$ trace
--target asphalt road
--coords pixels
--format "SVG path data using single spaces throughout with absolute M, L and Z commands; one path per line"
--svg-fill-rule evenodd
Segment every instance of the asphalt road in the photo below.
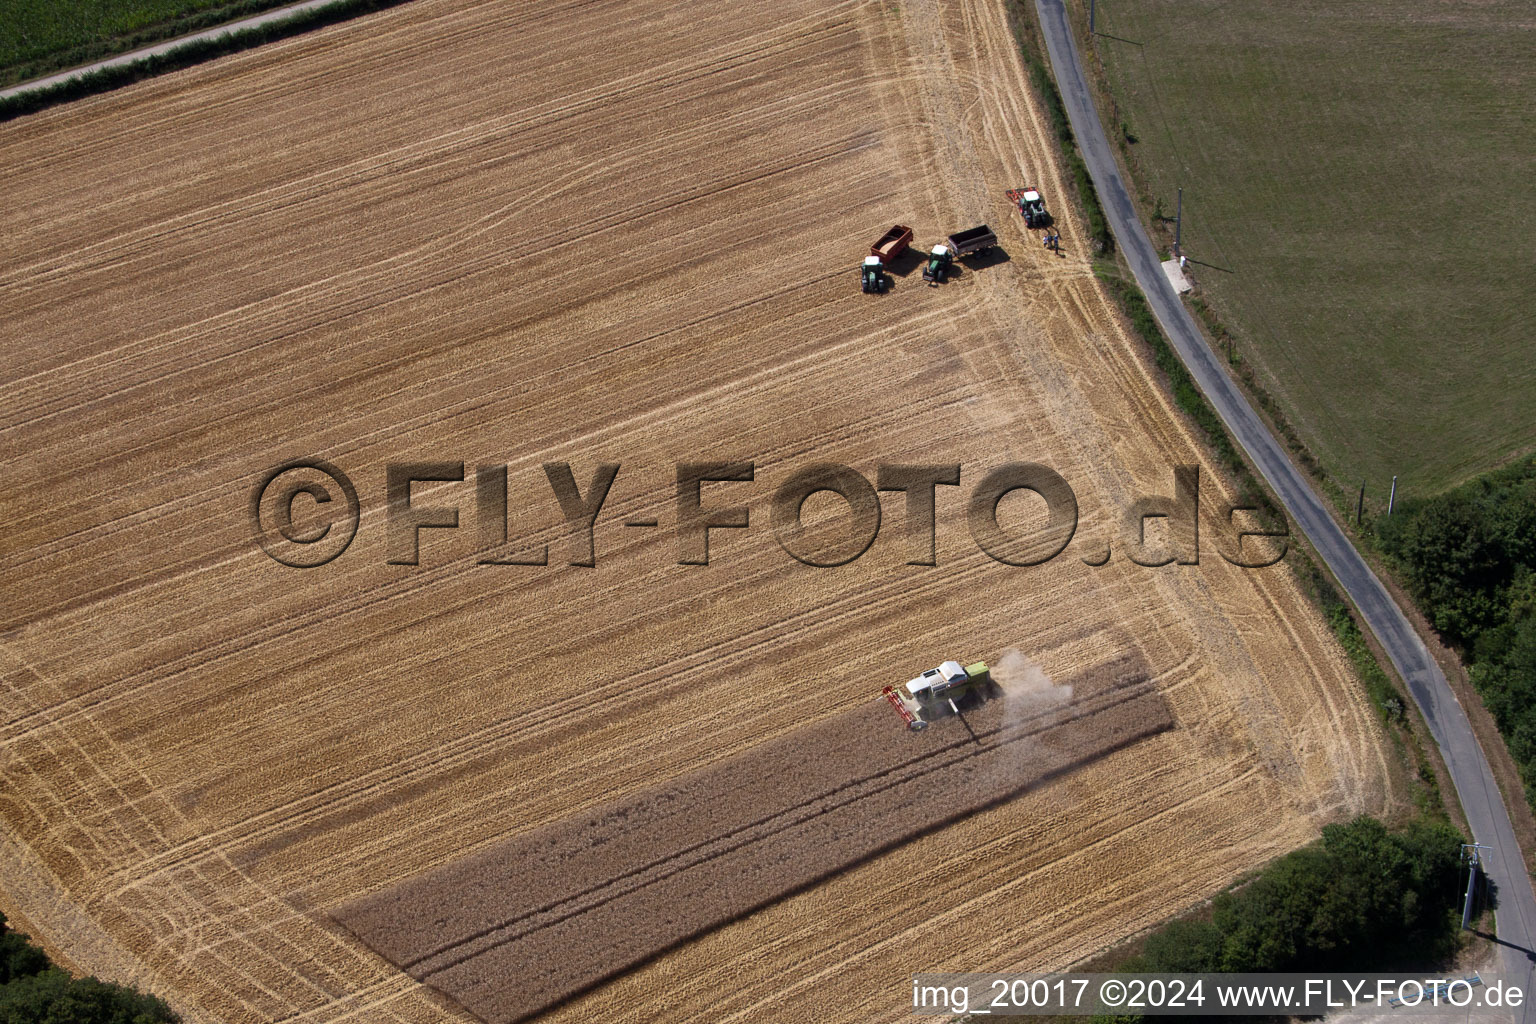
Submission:
M 127 64 L 170 51 L 192 42 L 215 38 L 276 21 L 280 21 L 307 10 L 331 5 L 338 0 L 308 0 L 302 2 L 280 7 L 245 19 L 171 39 L 164 42 L 125 53 L 87 65 L 71 69 L 0 90 L 0 99 L 52 86 L 76 77 L 107 68 Z
M 1128 195 L 1089 91 L 1062 0 L 1035 0 L 1053 68 L 1078 143 L 1098 191 L 1116 239 L 1165 334 L 1213 407 L 1346 591 L 1407 684 L 1444 759 L 1475 840 L 1494 848 L 1485 857 L 1485 872 L 1498 888 L 1497 933 L 1504 946 L 1506 978 L 1528 984 L 1532 978 L 1536 900 L 1505 806 L 1466 715 L 1440 669 L 1403 613 L 1226 373 L 1170 285 Z M 1522 1007 L 1516 1017 L 1524 1020 L 1529 1007 Z

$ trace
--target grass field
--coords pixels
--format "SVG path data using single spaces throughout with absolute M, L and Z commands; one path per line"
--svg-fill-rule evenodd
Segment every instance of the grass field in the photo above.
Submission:
M 72 0 L 6 0 L 0 4 L 0 87 L 80 64 L 281 6 L 288 0 Z
M 1117 105 L 1102 114 L 1117 136 L 1122 123 L 1136 141 L 1128 147 L 1149 206 L 1157 200 L 1172 218 L 1177 187 L 1184 186 L 1183 242 L 1198 281 L 1267 389 L 1331 478 L 1348 491 L 1367 480 L 1369 498 L 1384 504 L 1391 475 L 1400 474 L 1400 494 L 1438 491 L 1536 447 L 1536 364 L 1528 352 L 1534 316 L 1527 297 L 1536 285 L 1536 194 L 1529 189 L 1536 111 L 1528 101 L 1536 82 L 1536 21 L 1521 4 L 1431 5 L 1402 0 L 1353 4 L 1232 4 L 1208 0 L 1115 0 L 1097 5 L 1097 44 Z

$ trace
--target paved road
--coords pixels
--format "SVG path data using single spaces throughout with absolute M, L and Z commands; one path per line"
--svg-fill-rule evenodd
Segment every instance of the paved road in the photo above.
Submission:
M 1171 286 L 1134 209 L 1098 117 L 1061 0 L 1035 0 L 1053 67 L 1074 131 L 1117 240 L 1158 321 L 1206 397 L 1338 579 L 1404 679 L 1440 749 L 1476 841 L 1493 847 L 1485 871 L 1499 888 L 1498 935 L 1504 944 L 1507 977 L 1531 981 L 1536 932 L 1536 899 L 1503 802 L 1465 712 L 1418 634 L 1225 372 Z
M 73 78 L 110 67 L 129 64 L 135 61 L 167 52 L 192 42 L 206 40 L 288 18 L 301 12 L 334 4 L 339 0 L 307 0 L 303 2 L 278 8 L 238 21 L 168 40 L 162 43 L 129 52 L 107 59 L 0 90 L 0 99 L 58 84 Z

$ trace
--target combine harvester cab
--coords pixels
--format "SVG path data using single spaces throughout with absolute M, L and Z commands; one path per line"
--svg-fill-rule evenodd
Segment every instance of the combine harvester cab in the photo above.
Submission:
M 966 702 L 984 700 L 989 694 L 991 679 L 988 666 L 981 662 L 962 667 L 957 661 L 949 660 L 911 680 L 899 688 L 885 687 L 883 693 L 910 728 L 917 731 L 927 727 L 930 721 L 952 714 L 959 715 Z

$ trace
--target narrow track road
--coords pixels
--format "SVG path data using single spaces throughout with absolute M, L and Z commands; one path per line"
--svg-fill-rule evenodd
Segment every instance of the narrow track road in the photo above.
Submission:
M 1342 585 L 1404 679 L 1441 752 L 1476 841 L 1494 847 L 1485 857 L 1485 871 L 1498 888 L 1497 930 L 1508 980 L 1529 989 L 1532 978 L 1536 900 L 1509 818 L 1490 769 L 1466 716 L 1441 670 L 1405 616 L 1226 373 L 1170 285 L 1133 206 L 1097 114 L 1062 0 L 1035 0 L 1054 73 L 1080 148 L 1119 244 L 1163 331 L 1211 404 Z M 1528 1004 L 1515 1012 L 1518 1020 L 1531 1019 Z
M 128 64 L 174 50 L 190 43 L 212 39 L 271 23 L 285 20 L 298 14 L 335 4 L 338 0 L 306 0 L 302 2 L 277 8 L 237 21 L 171 39 L 96 62 L 25 82 L 0 90 L 0 99 L 50 87 L 104 69 Z

